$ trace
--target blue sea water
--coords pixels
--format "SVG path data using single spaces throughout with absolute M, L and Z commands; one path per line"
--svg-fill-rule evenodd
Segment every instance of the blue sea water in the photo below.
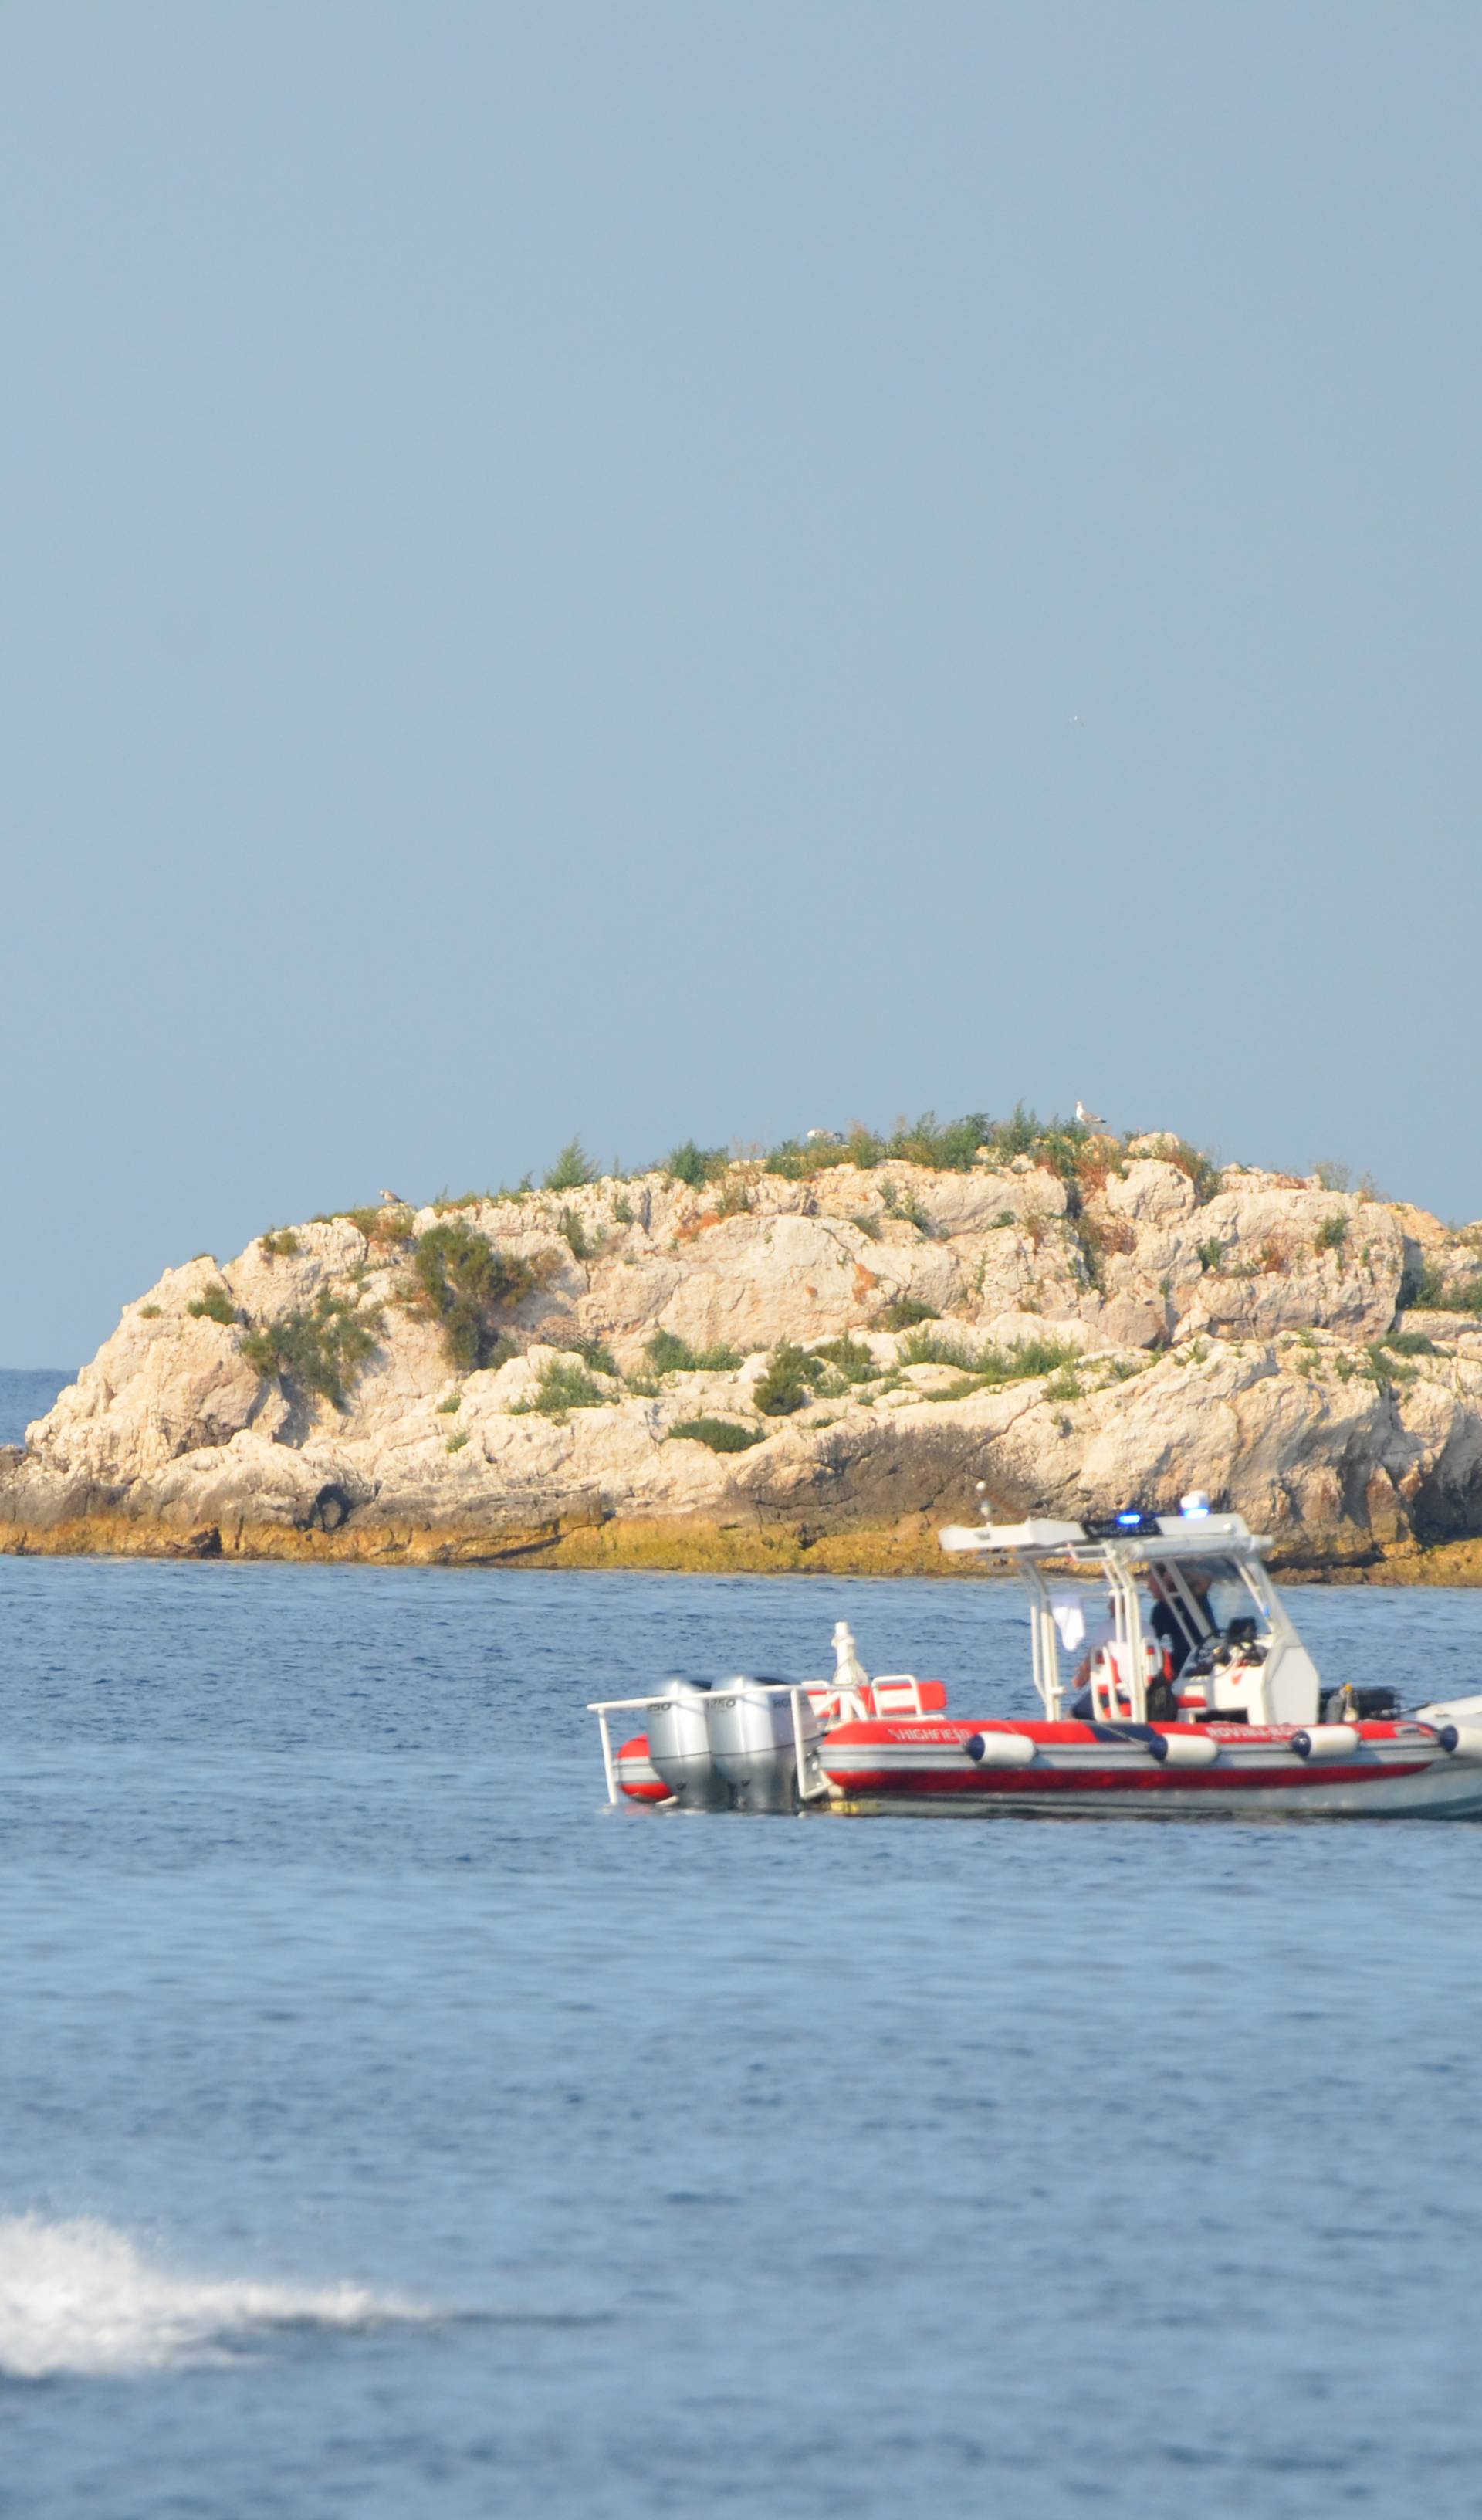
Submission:
M 61 1390 L 73 1378 L 71 1371 L 46 1367 L 33 1369 L 0 1369 L 0 1445 L 22 1445 L 27 1424 L 48 1413 Z
M 1478 2041 L 1482 1832 L 1465 1824 L 711 1820 L 606 1811 L 587 1700 L 675 1671 L 822 1671 L 833 1618 L 849 1616 L 868 1665 L 941 1675 L 958 1702 L 1005 1712 L 1026 1703 L 1026 1632 L 1012 1592 L 969 1579 L 929 1584 L 10 1559 L 0 1565 L 0 2505 L 6 2520 L 408 2520 L 408 2515 L 872 2514 L 1448 2515 L 1482 2512 L 1482 2146 Z M 1295 1604 L 1327 1668 L 1454 1691 L 1482 1685 L 1482 1598 L 1307 1589 Z

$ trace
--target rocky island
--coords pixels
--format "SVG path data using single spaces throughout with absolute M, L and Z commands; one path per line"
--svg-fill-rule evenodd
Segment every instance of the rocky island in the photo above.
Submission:
M 1454 1228 L 1327 1169 L 1307 1179 L 1206 1160 L 1169 1134 L 1117 1137 L 1019 1114 L 995 1128 L 982 1118 L 725 1157 L 689 1145 L 641 1177 L 594 1179 L 574 1144 L 541 1188 L 348 1211 L 264 1234 L 230 1263 L 203 1256 L 163 1274 L 18 1449 L 0 1450 L 0 1550 L 710 1568 L 951 1571 L 933 1542 L 936 1524 L 970 1513 L 981 1479 L 998 1514 L 1110 1512 L 1129 1500 L 1168 1507 L 1192 1485 L 1278 1537 L 1280 1563 L 1394 1581 L 1482 1577 L 1482 1226 Z

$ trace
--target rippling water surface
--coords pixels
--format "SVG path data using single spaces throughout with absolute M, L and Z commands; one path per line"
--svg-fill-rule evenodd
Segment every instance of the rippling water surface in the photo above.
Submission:
M 1442 2514 L 1482 2511 L 1477 2282 L 1482 2195 L 1477 2022 L 1482 1830 L 1427 1823 L 711 1821 L 606 1812 L 588 1697 L 676 1671 L 822 1671 L 832 1619 L 850 1616 L 869 1666 L 942 1675 L 959 1705 L 1023 1707 L 1027 1642 L 1014 1594 L 977 1582 L 875 1583 L 0 1560 L 0 2513 L 52 2520 L 524 2514 L 870 2513 Z M 1304 1591 L 1295 1603 L 1327 1667 L 1454 1691 L 1482 1686 L 1482 1597 Z

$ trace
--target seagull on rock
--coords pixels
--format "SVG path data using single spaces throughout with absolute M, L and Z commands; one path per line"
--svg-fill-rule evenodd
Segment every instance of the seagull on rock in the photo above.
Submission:
M 1106 1122 L 1088 1110 L 1078 1099 L 1075 1107 L 1075 1120 L 1093 1136 L 1109 1134 Z
M 393 1191 L 388 1189 L 382 1189 L 379 1194 L 382 1203 L 390 1206 L 400 1206 L 407 1203 Z

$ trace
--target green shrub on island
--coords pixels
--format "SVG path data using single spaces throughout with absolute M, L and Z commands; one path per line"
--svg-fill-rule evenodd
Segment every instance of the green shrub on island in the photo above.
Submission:
M 979 1356 L 985 1352 L 983 1345 L 970 1343 L 958 1334 L 914 1326 L 897 1350 L 896 1361 L 899 1366 L 931 1365 L 947 1366 L 962 1372 L 977 1372 Z
M 500 1362 L 501 1329 L 496 1315 L 531 1291 L 537 1279 L 529 1261 L 498 1252 L 484 1235 L 458 1218 L 432 1226 L 419 1240 L 413 1264 L 414 1303 L 438 1321 L 448 1361 L 459 1372 L 486 1369 Z
M 590 1371 L 604 1373 L 615 1379 L 621 1379 L 618 1366 L 610 1351 L 602 1339 L 594 1335 L 573 1335 L 562 1333 L 559 1343 L 564 1348 L 577 1355 Z
M 258 1238 L 258 1249 L 263 1258 L 269 1261 L 279 1257 L 292 1257 L 299 1253 L 301 1246 L 297 1234 L 291 1228 L 269 1230 Z
M 897 1360 L 902 1365 L 940 1365 L 971 1377 L 977 1386 L 1011 1382 L 1071 1369 L 1082 1361 L 1082 1351 L 1073 1343 L 1049 1337 L 1035 1337 L 1009 1348 L 990 1342 L 976 1344 L 956 1334 L 918 1328 L 902 1343 Z
M 411 1241 L 414 1233 L 413 1212 L 403 1205 L 364 1206 L 336 1211 L 331 1218 L 314 1220 L 320 1222 L 349 1221 L 372 1243 L 398 1245 Z
M 1381 1390 L 1413 1383 L 1417 1377 L 1416 1368 L 1386 1353 L 1391 1341 L 1370 1341 L 1366 1350 L 1367 1363 L 1359 1371 L 1368 1374 Z
M 975 1372 L 997 1381 L 1011 1381 L 1055 1373 L 1061 1369 L 1074 1369 L 1083 1359 L 1083 1350 L 1073 1342 L 1043 1336 L 1028 1339 L 1010 1348 L 990 1345 L 981 1350 Z
M 561 1212 L 557 1227 L 575 1259 L 580 1262 L 593 1258 L 600 1247 L 589 1236 L 581 1218 L 570 1206 L 564 1206 Z
M 921 1205 L 913 1188 L 908 1185 L 904 1189 L 891 1179 L 883 1185 L 881 1194 L 885 1215 L 894 1220 L 908 1224 L 929 1239 L 934 1234 L 933 1221 Z
M 375 1350 L 383 1318 L 380 1310 L 358 1312 L 344 1298 L 322 1286 L 311 1309 L 292 1311 L 248 1332 L 241 1342 L 243 1356 L 260 1374 L 277 1376 L 330 1401 L 338 1411 L 345 1409 L 347 1386 Z
M 755 1385 L 752 1396 L 756 1407 L 763 1416 L 779 1417 L 793 1414 L 813 1400 L 817 1384 L 823 1380 L 828 1369 L 822 1359 L 786 1340 L 775 1348 L 765 1372 Z
M 727 1372 L 736 1371 L 743 1361 L 738 1351 L 724 1344 L 696 1350 L 675 1333 L 661 1328 L 654 1331 L 647 1343 L 645 1352 L 651 1373 L 658 1374 L 702 1372 Z
M 1399 1301 L 1402 1308 L 1436 1310 L 1467 1314 L 1482 1314 L 1482 1276 L 1461 1282 L 1445 1281 L 1433 1263 L 1425 1262 L 1406 1277 L 1401 1288 Z
M 555 1162 L 544 1178 L 544 1187 L 548 1192 L 561 1192 L 587 1186 L 596 1178 L 595 1168 L 588 1157 L 579 1137 L 573 1137 L 561 1150 Z
M 1020 1102 L 1007 1120 L 996 1121 L 981 1111 L 942 1124 L 930 1110 L 912 1123 L 902 1120 L 888 1137 L 856 1123 L 843 1138 L 823 1137 L 807 1141 L 787 1140 L 767 1154 L 765 1169 L 784 1178 L 802 1179 L 842 1164 L 872 1170 L 890 1158 L 935 1170 L 969 1171 L 982 1151 L 988 1160 L 1002 1165 L 1021 1154 L 1071 1181 L 1076 1178 L 1092 1136 L 1085 1123 L 1054 1117 L 1044 1122 Z
M 1319 1254 L 1328 1251 L 1340 1254 L 1346 1240 L 1348 1230 L 1348 1219 L 1340 1214 L 1335 1214 L 1324 1220 L 1315 1233 L 1313 1239 L 1315 1252 Z
M 1220 1169 L 1204 1154 L 1184 1141 L 1178 1141 L 1160 1157 L 1183 1172 L 1192 1184 L 1196 1204 L 1205 1204 L 1219 1192 L 1223 1182 Z
M 224 1327 L 236 1327 L 239 1316 L 225 1285 L 215 1284 L 207 1288 L 202 1295 L 189 1302 L 186 1307 L 187 1313 L 194 1318 L 205 1318 Z
M 939 1319 L 940 1315 L 936 1308 L 917 1297 L 908 1295 L 893 1299 L 885 1305 L 879 1317 L 880 1326 L 885 1329 L 893 1331 L 909 1330 L 923 1323 Z
M 702 1417 L 677 1423 L 668 1430 L 668 1441 L 686 1440 L 699 1442 L 718 1454 L 735 1454 L 749 1448 L 765 1440 L 765 1430 L 713 1417 Z
M 561 1419 L 571 1410 L 609 1405 L 612 1395 L 603 1391 L 593 1380 L 585 1365 L 558 1358 L 547 1363 L 538 1373 L 534 1392 L 529 1397 L 512 1404 L 509 1415 L 543 1414 Z
M 816 1346 L 812 1353 L 834 1372 L 847 1386 L 876 1378 L 883 1371 L 867 1345 L 847 1334 Z
M 670 1178 L 697 1191 L 726 1174 L 729 1168 L 729 1158 L 725 1148 L 703 1149 L 692 1138 L 675 1148 L 668 1157 L 664 1168 Z
M 764 1157 L 763 1169 L 772 1175 L 790 1180 L 808 1179 L 823 1171 L 844 1165 L 852 1165 L 860 1169 L 873 1169 L 884 1157 L 886 1144 L 872 1132 L 859 1127 L 842 1140 L 821 1139 L 803 1142 L 793 1139 L 785 1140 Z

